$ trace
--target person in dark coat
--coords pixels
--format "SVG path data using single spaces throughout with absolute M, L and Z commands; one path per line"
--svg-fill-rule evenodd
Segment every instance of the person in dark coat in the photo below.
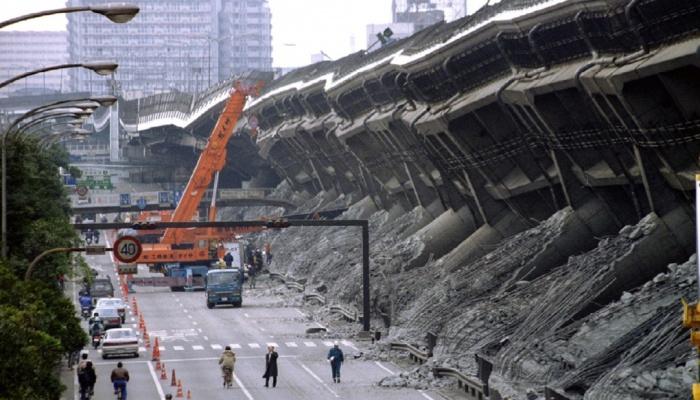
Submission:
M 80 367 L 78 370 L 78 380 L 80 388 L 80 399 L 83 400 L 89 399 L 94 389 L 93 389 L 96 382 L 96 374 L 95 370 L 91 361 L 87 361 L 82 369 Z
M 340 383 L 340 371 L 341 365 L 344 361 L 344 356 L 342 351 L 339 347 L 337 340 L 329 351 L 327 358 L 330 362 L 332 370 L 332 375 L 334 383 Z
M 269 379 L 272 378 L 273 380 L 272 385 L 273 389 L 276 385 L 278 372 L 277 363 L 278 354 L 275 350 L 274 346 L 267 346 L 268 352 L 265 356 L 266 365 L 266 369 L 263 377 L 265 380 L 265 387 L 269 387 Z
M 234 260 L 234 258 L 231 254 L 230 252 L 227 252 L 223 258 L 227 268 L 231 268 Z

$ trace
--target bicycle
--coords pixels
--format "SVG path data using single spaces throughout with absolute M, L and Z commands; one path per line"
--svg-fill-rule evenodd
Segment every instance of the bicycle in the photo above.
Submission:
M 233 369 L 228 367 L 222 367 L 223 377 L 223 387 L 226 388 L 231 388 L 232 386 L 232 379 Z

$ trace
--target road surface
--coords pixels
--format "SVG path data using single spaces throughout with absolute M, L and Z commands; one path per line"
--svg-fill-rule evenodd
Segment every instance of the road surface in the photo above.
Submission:
M 326 355 L 334 340 L 321 337 L 307 337 L 304 332 L 310 325 L 308 318 L 301 309 L 275 306 L 277 300 L 271 297 L 245 296 L 242 308 L 221 307 L 207 309 L 203 292 L 172 292 L 166 288 L 136 288 L 129 301 L 135 296 L 153 346 L 154 337 L 159 337 L 160 357 L 167 369 L 167 380 L 161 380 L 155 363 L 151 361 L 152 349 L 146 349 L 142 339 L 139 358 L 102 359 L 100 350 L 89 349 L 89 357 L 96 366 L 98 378 L 95 393 L 96 400 L 114 398 L 109 378 L 110 372 L 120 360 L 129 371 L 131 379 L 128 385 L 128 398 L 135 400 L 146 399 L 162 399 L 167 392 L 176 395 L 177 388 L 170 385 L 173 371 L 182 383 L 185 399 L 189 390 L 193 399 L 243 399 L 252 400 L 305 399 L 326 399 L 445 400 L 438 392 L 407 389 L 381 388 L 375 385 L 381 378 L 401 372 L 394 364 L 353 358 L 352 354 L 361 351 L 362 344 L 349 339 L 338 340 L 346 356 L 341 372 L 341 383 L 333 383 Z M 228 344 L 237 355 L 234 388 L 224 389 L 217 359 Z M 280 357 L 278 363 L 279 375 L 277 388 L 263 388 L 264 356 L 269 344 L 276 346 Z M 111 255 L 86 256 L 89 265 L 103 274 L 110 275 L 116 288 L 118 280 Z M 138 329 L 138 319 L 129 310 L 126 326 Z M 147 268 L 139 266 L 139 275 L 148 275 Z

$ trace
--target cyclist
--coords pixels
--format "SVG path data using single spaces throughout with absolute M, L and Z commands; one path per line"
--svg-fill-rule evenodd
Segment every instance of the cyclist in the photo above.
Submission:
M 113 369 L 111 373 L 111 381 L 113 384 L 114 390 L 114 394 L 118 394 L 121 390 L 121 400 L 127 400 L 127 383 L 129 380 L 129 375 L 128 371 L 123 366 L 122 362 L 118 362 L 117 368 Z
M 223 387 L 232 387 L 232 375 L 234 370 L 236 359 L 235 353 L 231 350 L 230 346 L 226 346 L 224 351 L 221 356 L 219 360 L 224 378 Z

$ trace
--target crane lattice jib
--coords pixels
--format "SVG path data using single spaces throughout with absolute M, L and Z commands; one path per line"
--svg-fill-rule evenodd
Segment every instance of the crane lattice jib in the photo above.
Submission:
M 205 193 L 212 181 L 215 172 L 221 171 L 226 163 L 227 149 L 227 144 L 240 117 L 243 109 L 248 91 L 244 89 L 237 83 L 232 90 L 229 98 L 204 149 L 200 155 L 199 159 L 177 207 L 171 218 L 171 222 L 182 222 L 191 221 Z M 179 243 L 182 233 L 179 229 L 166 229 L 161 242 L 165 244 Z

